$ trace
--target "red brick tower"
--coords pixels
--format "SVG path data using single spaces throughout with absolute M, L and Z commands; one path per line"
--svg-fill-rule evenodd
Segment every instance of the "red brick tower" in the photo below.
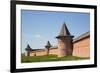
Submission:
M 58 41 L 58 57 L 63 57 L 68 55 L 72 55 L 73 49 L 73 42 L 72 44 L 73 38 L 74 36 L 71 35 L 65 23 L 62 25 L 62 26 L 61 30 L 58 36 L 56 37 Z
M 25 47 L 26 52 L 26 56 L 30 56 L 30 53 L 32 49 L 29 44 L 28 44 L 26 48 Z
M 47 43 L 45 47 L 47 50 L 47 55 L 49 55 L 49 50 L 51 46 L 50 42 L 48 40 Z

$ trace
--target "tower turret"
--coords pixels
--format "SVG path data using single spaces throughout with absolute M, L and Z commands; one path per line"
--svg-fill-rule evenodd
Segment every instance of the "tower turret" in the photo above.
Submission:
M 47 50 L 47 55 L 49 55 L 49 50 L 51 46 L 51 45 L 49 41 L 47 41 L 47 45 L 46 43 L 45 47 Z
M 32 49 L 29 44 L 28 44 L 26 48 L 25 47 L 26 52 L 26 56 L 30 56 L 30 52 Z
M 62 25 L 62 26 L 61 30 L 58 36 L 56 37 L 58 41 L 58 57 L 63 57 L 68 55 L 72 55 L 73 47 L 73 42 L 72 44 L 73 38 L 74 36 L 71 35 L 65 23 Z

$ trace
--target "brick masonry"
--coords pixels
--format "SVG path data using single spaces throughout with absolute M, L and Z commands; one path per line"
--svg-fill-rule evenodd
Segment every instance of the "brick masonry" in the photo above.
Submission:
M 82 57 L 90 57 L 90 37 L 87 37 L 83 39 L 76 42 L 73 42 L 73 50 L 72 54 L 73 56 Z M 37 51 L 32 51 L 30 52 L 30 56 L 41 56 L 46 55 L 46 50 L 39 50 Z M 58 55 L 59 53 L 59 52 L 58 48 L 50 48 L 49 54 L 51 54 Z M 66 51 L 67 51 L 67 50 L 66 49 Z
M 90 57 L 90 37 L 86 37 L 88 38 L 85 38 L 79 41 L 74 43 L 73 52 L 74 57 L 75 56 L 82 57 Z

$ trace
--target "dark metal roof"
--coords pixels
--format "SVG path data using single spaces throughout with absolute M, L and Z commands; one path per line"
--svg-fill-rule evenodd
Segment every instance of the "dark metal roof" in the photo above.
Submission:
M 85 33 L 74 39 L 73 38 L 73 42 L 76 42 L 85 38 L 90 36 L 90 32 L 89 31 Z
M 27 48 L 30 48 L 30 45 L 28 43 Z
M 70 33 L 65 23 L 64 22 L 60 31 L 59 36 L 65 36 L 70 35 Z
M 71 35 L 65 23 L 66 22 L 64 22 L 61 29 L 59 34 L 56 38 L 67 36 L 71 36 Z
M 29 44 L 28 44 L 26 48 L 26 50 L 31 50 L 31 48 Z
M 49 41 L 47 41 L 47 43 L 45 47 L 51 47 L 51 45 Z

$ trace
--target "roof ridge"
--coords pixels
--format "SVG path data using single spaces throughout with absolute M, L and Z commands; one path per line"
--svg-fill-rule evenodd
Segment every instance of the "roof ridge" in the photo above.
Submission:
M 73 39 L 73 42 L 75 42 L 86 37 L 90 35 L 90 31 L 88 31 L 84 33 L 77 37 Z

